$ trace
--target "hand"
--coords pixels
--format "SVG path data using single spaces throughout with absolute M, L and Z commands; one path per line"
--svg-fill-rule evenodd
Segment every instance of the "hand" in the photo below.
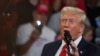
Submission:
M 38 39 L 41 33 L 40 34 L 39 30 L 35 29 L 32 33 L 31 35 L 31 39 L 30 40 L 34 41 Z
M 72 52 L 70 52 L 70 55 L 73 56 L 79 56 L 78 49 L 74 42 L 72 41 L 71 40 L 70 44 L 72 48 Z

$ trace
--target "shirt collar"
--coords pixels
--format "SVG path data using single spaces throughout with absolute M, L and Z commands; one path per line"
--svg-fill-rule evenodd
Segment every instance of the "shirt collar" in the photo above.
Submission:
M 76 45 L 77 47 L 82 38 L 82 35 L 78 37 L 74 42 Z M 66 44 L 64 40 L 62 40 L 62 42 L 61 46 L 64 46 Z
M 77 47 L 82 38 L 82 35 L 78 37 L 74 42 L 76 45 Z

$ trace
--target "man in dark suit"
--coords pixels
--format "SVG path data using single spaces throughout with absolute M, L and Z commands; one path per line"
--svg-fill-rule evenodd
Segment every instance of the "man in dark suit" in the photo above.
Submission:
M 66 30 L 70 32 L 71 38 L 72 36 L 73 41 L 70 42 L 70 46 L 69 47 L 71 48 L 69 48 L 71 51 L 70 52 L 70 56 L 100 56 L 100 48 L 90 43 L 85 41 L 82 37 L 82 35 L 84 30 L 85 24 L 84 26 L 85 23 L 86 15 L 84 11 L 78 8 L 74 7 L 65 7 L 61 10 L 60 21 L 60 31 L 62 39 L 62 40 L 51 43 L 50 43 L 46 45 L 45 46 L 44 48 L 41 56 L 61 56 L 62 51 L 64 53 L 62 50 L 62 49 L 65 44 L 69 44 L 67 43 L 66 43 L 64 35 L 64 31 Z M 65 56 L 69 55 L 68 54 L 68 48 L 67 49 L 65 53 Z M 62 56 L 64 56 L 63 54 Z

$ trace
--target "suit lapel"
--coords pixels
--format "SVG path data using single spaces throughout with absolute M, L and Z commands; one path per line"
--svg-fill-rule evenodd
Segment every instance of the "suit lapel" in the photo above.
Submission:
M 57 41 L 57 44 L 56 42 L 54 46 L 53 44 L 51 51 L 50 56 L 55 56 L 55 55 L 59 48 L 62 42 L 63 41 Z
M 83 56 L 84 53 L 86 53 L 86 49 L 85 49 L 87 45 L 87 42 L 82 38 L 78 46 L 80 56 Z
M 86 45 L 87 47 L 87 42 L 82 38 L 78 46 L 79 49 L 83 49 Z

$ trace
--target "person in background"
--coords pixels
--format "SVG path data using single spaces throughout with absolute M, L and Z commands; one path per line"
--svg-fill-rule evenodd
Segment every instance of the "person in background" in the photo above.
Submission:
M 92 27 L 93 27 L 93 37 L 95 37 L 93 40 L 94 44 L 95 43 L 96 35 L 96 28 L 98 27 L 95 20 L 96 20 L 96 16 L 97 18 L 100 14 L 99 9 L 100 11 L 100 7 L 98 6 L 97 5 L 99 1 L 100 0 L 86 0 L 86 4 L 87 12 L 86 10 L 87 16 L 90 22 Z M 97 11 L 98 11 L 98 12 L 97 13 Z
M 30 4 L 34 5 L 32 6 L 37 6 L 37 4 L 38 4 L 40 0 L 29 0 Z
M 41 56 L 42 50 L 45 44 L 47 44 L 47 43 L 55 41 L 55 39 L 56 33 L 48 27 L 47 28 L 46 23 L 48 19 L 48 17 L 50 12 L 48 6 L 46 4 L 40 3 L 42 4 L 38 4 L 38 6 L 33 10 L 32 15 L 32 16 L 34 20 L 31 22 L 24 24 L 20 26 L 19 27 L 17 31 L 17 43 L 16 41 L 17 47 L 17 55 L 26 56 Z M 41 26 L 40 24 L 41 21 Z
M 100 47 L 100 16 L 99 16 L 95 18 L 96 24 L 97 26 L 95 30 L 95 35 L 96 39 L 95 37 L 95 43 L 99 45 Z
M 92 42 L 93 38 L 93 28 L 87 25 L 85 25 L 85 29 L 83 35 L 84 39 L 89 42 Z
M 62 39 L 63 40 L 61 40 L 47 44 L 45 46 L 41 55 L 42 56 L 49 56 L 47 55 L 52 56 L 68 56 L 68 48 L 67 47 L 69 47 L 69 49 L 71 49 L 70 53 L 69 51 L 70 56 L 100 56 L 100 47 L 97 46 L 87 42 L 87 41 L 84 40 L 82 35 L 85 27 L 86 13 L 82 10 L 76 7 L 66 7 L 68 6 L 64 7 L 61 11 L 60 20 L 59 19 L 60 23 L 59 21 L 60 27 L 60 32 Z M 65 31 L 64 33 L 65 29 L 67 31 L 69 31 L 70 36 L 71 34 L 72 40 L 69 40 L 72 42 L 68 42 L 67 43 L 68 39 L 67 41 L 64 35 Z M 68 46 L 68 43 L 69 43 L 71 43 L 69 45 L 71 46 Z
M 5 40 L 1 38 L 0 39 L 0 56 L 10 56 L 10 52 L 9 52 L 7 44 Z
M 30 0 L 22 0 L 22 2 L 19 2 L 16 7 L 17 9 L 18 14 L 18 18 L 17 22 L 18 20 L 17 25 L 18 26 L 25 23 L 30 22 L 30 21 L 32 18 L 31 13 L 32 15 L 32 10 L 37 6 L 33 6 L 29 1 Z M 19 1 L 21 0 L 17 0 Z
M 84 10 L 85 11 L 86 11 L 85 0 L 56 0 L 54 1 L 53 2 L 53 8 L 54 12 L 58 12 L 59 11 L 65 6 L 75 6 L 79 8 Z

